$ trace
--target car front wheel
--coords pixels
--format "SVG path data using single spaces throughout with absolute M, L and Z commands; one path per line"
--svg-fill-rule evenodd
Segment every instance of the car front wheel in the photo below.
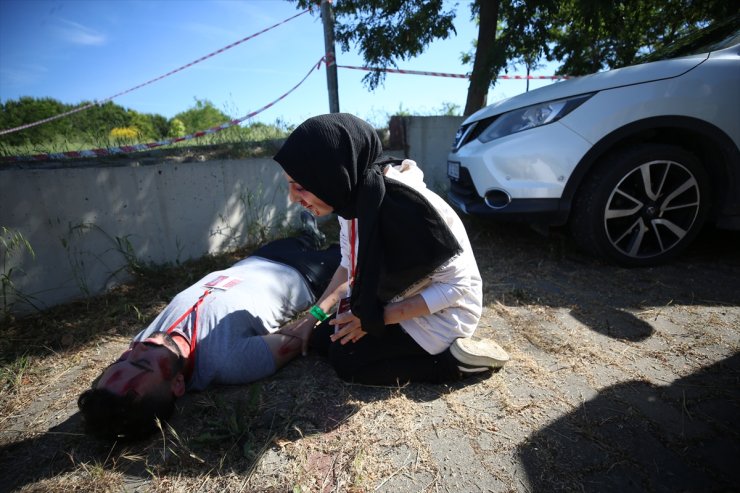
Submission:
M 646 266 L 662 263 L 672 259 L 684 250 L 702 227 L 709 207 L 709 180 L 700 162 L 691 154 L 675 146 L 644 144 L 611 154 L 602 160 L 584 182 L 577 195 L 573 205 L 570 224 L 574 239 L 580 247 L 598 256 L 607 258 L 624 266 Z

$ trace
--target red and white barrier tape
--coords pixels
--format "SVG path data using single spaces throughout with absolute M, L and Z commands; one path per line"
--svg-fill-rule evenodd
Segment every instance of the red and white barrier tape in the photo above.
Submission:
M 211 128 L 181 137 L 149 143 L 124 146 L 57 153 L 46 153 L 27 156 L 16 156 L 0 158 L 0 162 L 36 160 L 58 160 L 87 157 L 96 157 L 143 151 L 216 133 L 227 128 L 237 125 L 269 108 L 286 97 L 300 86 L 314 70 L 318 70 L 323 62 L 328 66 L 336 62 L 331 54 L 327 54 L 316 63 L 301 81 L 288 91 L 275 100 L 257 110 L 242 117 Z M 106 102 L 118 96 L 125 94 L 145 85 L 149 84 L 224 51 L 309 11 L 309 9 L 292 17 L 210 54 L 164 75 L 104 100 Z M 387 68 L 379 70 L 394 73 L 469 79 L 468 75 L 411 70 L 391 69 Z M 8 130 L 0 131 L 0 135 L 44 123 L 88 108 L 96 104 L 92 103 L 47 119 Z M 499 79 L 567 79 L 571 76 L 512 76 L 502 75 Z M 341 65 L 336 66 L 342 68 L 369 71 L 376 70 L 376 68 Z
M 408 70 L 385 68 L 379 68 L 341 65 L 337 65 L 338 68 L 344 68 L 356 70 L 371 71 L 377 70 L 390 73 L 409 74 L 453 78 L 469 79 L 470 75 L 435 72 Z M 517 75 L 515 76 L 501 75 L 496 78 L 499 79 L 514 79 L 521 80 L 532 79 L 541 80 L 548 79 L 552 80 L 567 79 L 571 76 L 560 75 L 544 76 L 525 76 Z
M 80 111 L 88 109 L 99 104 L 103 104 L 121 96 L 165 78 L 223 52 L 269 31 L 310 11 L 310 8 L 299 13 L 263 30 L 241 39 L 178 68 L 160 76 L 109 97 L 99 102 L 90 103 L 75 109 L 35 122 L 26 124 L 13 128 L 4 130 L 0 130 L 0 136 L 29 128 L 61 118 Z
M 214 134 L 223 130 L 237 125 L 271 107 L 297 89 L 314 71 L 319 69 L 322 62 L 326 62 L 323 56 L 297 84 L 278 98 L 266 105 L 242 117 L 205 130 L 196 132 L 185 136 L 148 143 L 123 146 L 56 153 L 46 153 L 27 156 L 16 156 L 0 158 L 0 162 L 17 161 L 27 161 L 62 160 L 74 158 L 90 158 L 143 151 L 201 137 L 207 135 Z

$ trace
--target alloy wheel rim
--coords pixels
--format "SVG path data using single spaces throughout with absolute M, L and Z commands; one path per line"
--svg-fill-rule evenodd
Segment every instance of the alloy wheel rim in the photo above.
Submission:
M 699 184 L 691 171 L 676 161 L 656 160 L 642 164 L 623 177 L 611 193 L 604 211 L 604 227 L 611 246 L 624 255 L 633 258 L 650 258 L 670 252 L 690 232 L 698 216 L 701 204 Z

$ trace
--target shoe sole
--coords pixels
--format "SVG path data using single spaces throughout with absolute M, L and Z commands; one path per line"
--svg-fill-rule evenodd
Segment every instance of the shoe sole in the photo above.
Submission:
M 460 362 L 467 365 L 477 367 L 501 368 L 510 358 L 508 353 L 495 342 L 488 340 L 468 338 L 457 338 L 450 347 L 451 354 Z

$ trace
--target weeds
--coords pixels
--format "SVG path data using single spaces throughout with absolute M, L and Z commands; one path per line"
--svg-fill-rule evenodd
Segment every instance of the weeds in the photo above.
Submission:
M 275 236 L 272 225 L 282 223 L 281 218 L 271 216 L 270 210 L 276 201 L 276 196 L 278 192 L 278 188 L 274 189 L 272 197 L 264 200 L 264 190 L 260 188 L 257 190 L 246 194 L 242 193 L 240 197 L 246 216 L 248 238 L 253 239 L 249 243 L 253 245 L 263 244 L 271 238 Z
M 0 283 L 3 301 L 3 321 L 8 320 L 16 300 L 20 300 L 38 309 L 33 302 L 34 298 L 21 292 L 15 285 L 14 278 L 17 274 L 22 274 L 23 272 L 11 265 L 11 259 L 15 256 L 23 252 L 28 252 L 35 260 L 35 252 L 28 241 L 21 232 L 3 226 L 0 241 L 2 261 L 2 270 L 0 273 Z
M 23 355 L 15 359 L 13 363 L 0 367 L 0 387 L 2 390 L 2 394 L 16 394 L 20 389 L 23 383 L 26 373 L 30 366 L 30 359 L 27 355 Z
M 157 273 L 163 266 L 148 265 L 141 261 L 138 257 L 131 239 L 134 235 L 112 236 L 95 223 L 82 223 L 73 225 L 69 222 L 66 234 L 60 238 L 60 242 L 66 253 L 73 277 L 80 291 L 84 294 L 87 300 L 91 297 L 93 291 L 89 285 L 86 258 L 91 259 L 109 268 L 103 258 L 107 253 L 112 250 L 118 253 L 123 259 L 123 265 L 113 269 L 108 269 L 107 281 L 124 271 L 138 277 Z M 96 231 L 105 237 L 112 246 L 99 253 L 80 249 L 76 244 L 82 237 L 92 231 Z M 182 246 L 178 241 L 178 257 L 176 263 L 180 263 L 179 258 Z
M 157 418 L 157 425 L 162 439 L 161 460 L 165 464 L 172 455 L 182 461 L 188 459 L 193 460 L 200 464 L 204 464 L 206 462 L 196 454 L 190 447 L 186 440 L 182 437 L 177 432 L 172 426 L 167 423 L 163 423 Z M 169 441 L 167 437 L 171 437 Z
M 76 248 L 74 240 L 75 236 L 79 238 L 83 236 L 87 231 L 93 229 L 94 225 L 90 223 L 86 223 L 74 225 L 74 227 L 70 222 L 66 236 L 60 237 L 60 242 L 66 253 L 73 277 L 80 291 L 84 294 L 87 299 L 91 294 L 91 289 L 88 285 L 83 252 Z
M 129 239 L 132 235 L 130 234 L 121 237 L 115 236 L 114 238 L 116 245 L 116 249 L 124 258 L 128 271 L 134 273 L 139 272 L 143 267 L 136 254 L 133 246 Z
M 204 405 L 206 413 L 204 428 L 198 435 L 193 437 L 192 442 L 201 445 L 231 443 L 227 452 L 239 447 L 241 456 L 248 459 L 253 457 L 255 448 L 250 439 L 250 426 L 258 413 L 260 397 L 260 385 L 253 384 L 249 387 L 246 397 L 241 397 L 230 403 L 219 394 L 211 393 L 200 403 Z
M 254 246 L 263 244 L 270 240 L 288 233 L 282 226 L 285 222 L 286 217 L 285 213 L 277 214 L 273 213 L 273 205 L 278 199 L 279 189 L 275 189 L 271 197 L 265 197 L 265 191 L 261 186 L 258 188 L 239 193 L 236 207 L 240 210 L 238 216 L 244 218 L 236 226 L 232 226 L 229 214 L 218 214 L 219 220 L 224 225 L 210 232 L 211 236 L 220 236 L 226 238 L 221 245 L 229 248 L 233 248 L 239 245 L 245 244 Z

